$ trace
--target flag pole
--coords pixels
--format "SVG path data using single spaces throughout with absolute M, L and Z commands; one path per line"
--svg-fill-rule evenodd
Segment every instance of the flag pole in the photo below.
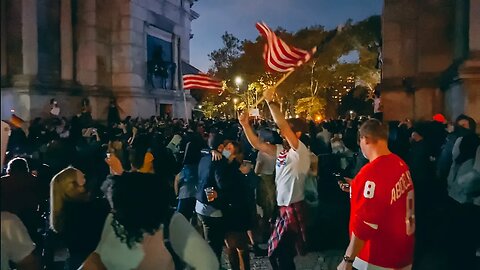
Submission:
M 181 76 L 180 74 L 181 81 L 180 83 L 181 87 L 180 88 L 183 93 L 184 104 L 185 114 L 185 121 L 188 125 L 188 119 L 187 112 L 188 114 L 187 105 L 186 96 L 184 87 L 183 78 L 183 72 L 182 67 L 183 65 L 181 60 L 180 58 L 179 64 L 180 68 L 179 68 Z
M 187 113 L 188 115 L 187 104 L 185 91 L 186 91 L 182 86 L 183 94 L 184 101 L 185 115 L 185 122 L 188 123 L 188 117 Z
M 289 73 L 284 74 L 282 78 L 273 86 L 274 92 L 278 86 L 282 83 L 293 73 L 294 69 L 293 69 L 288 72 Z M 264 99 L 263 95 L 254 105 L 254 107 L 257 107 L 259 103 L 261 103 Z

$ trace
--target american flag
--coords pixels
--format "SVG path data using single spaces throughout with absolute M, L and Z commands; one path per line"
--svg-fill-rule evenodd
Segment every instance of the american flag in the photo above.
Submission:
M 311 56 L 316 52 L 316 46 L 309 51 L 304 50 L 296 48 L 292 46 L 287 45 L 284 41 L 277 37 L 275 33 L 263 22 L 260 22 L 255 25 L 261 35 L 267 39 L 267 43 L 265 46 L 264 54 L 263 56 L 265 60 L 267 66 L 271 71 L 282 72 L 287 72 L 292 70 L 306 62 L 310 60 Z
M 213 90 L 222 91 L 223 86 L 223 82 L 213 78 L 210 76 L 206 74 L 186 74 L 188 75 L 183 75 L 183 81 L 184 89 L 192 89 Z

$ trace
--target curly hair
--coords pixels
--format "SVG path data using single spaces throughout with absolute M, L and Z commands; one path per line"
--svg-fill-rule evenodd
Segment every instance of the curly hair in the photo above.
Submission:
M 169 210 L 167 191 L 167 182 L 155 175 L 135 172 L 124 172 L 122 175 L 110 176 L 108 180 L 111 184 L 106 184 L 105 190 L 113 208 L 113 215 L 112 226 L 117 237 L 131 249 L 135 244 L 141 242 L 145 233 L 154 235 L 166 221 L 167 214 Z

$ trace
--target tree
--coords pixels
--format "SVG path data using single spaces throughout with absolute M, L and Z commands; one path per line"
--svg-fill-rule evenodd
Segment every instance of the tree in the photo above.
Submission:
M 354 89 L 347 94 L 338 108 L 338 115 L 347 115 L 350 111 L 354 111 L 358 115 L 368 115 L 373 113 L 372 101 L 367 98 L 368 97 L 369 89 L 365 87 L 359 86 Z
M 325 100 L 321 98 L 314 96 L 312 97 L 308 97 L 299 99 L 297 102 L 295 106 L 295 112 L 297 115 L 301 115 L 306 117 L 308 119 L 312 119 L 314 120 L 318 118 L 324 119 Z
M 220 77 L 224 78 L 228 76 L 230 69 L 235 61 L 240 57 L 243 51 L 242 46 L 240 40 L 231 34 L 226 32 L 222 35 L 222 39 L 224 47 L 214 51 L 208 55 L 210 60 L 213 62 L 213 65 L 209 71 L 209 73 L 214 74 Z
M 283 105 L 283 110 L 311 117 L 318 115 L 332 117 L 337 113 L 337 109 L 351 90 L 358 86 L 372 92 L 374 87 L 380 80 L 379 72 L 376 68 L 378 57 L 378 47 L 381 43 L 380 16 L 373 16 L 363 21 L 353 24 L 351 20 L 346 21 L 344 29 L 339 33 L 335 30 L 327 31 L 323 26 L 314 26 L 305 28 L 293 33 L 281 28 L 276 29 L 275 33 L 287 43 L 299 48 L 309 49 L 317 45 L 318 51 L 310 61 L 299 67 L 295 71 L 277 90 L 279 98 Z M 210 73 L 227 82 L 227 90 L 220 96 L 216 95 L 208 97 L 214 104 L 231 103 L 232 98 L 236 97 L 241 100 L 237 105 L 241 107 L 254 99 L 254 95 L 260 96 L 264 88 L 270 87 L 281 78 L 282 74 L 266 72 L 264 61 L 262 56 L 265 44 L 264 38 L 259 36 L 255 41 L 245 40 L 241 42 L 231 34 L 226 33 L 222 36 L 224 47 L 213 52 L 209 56 L 213 63 Z M 238 93 L 232 79 L 239 74 L 249 86 L 244 92 Z M 357 61 L 340 62 L 341 57 L 348 54 L 354 50 L 358 56 Z M 224 114 L 228 113 L 229 106 L 225 106 Z

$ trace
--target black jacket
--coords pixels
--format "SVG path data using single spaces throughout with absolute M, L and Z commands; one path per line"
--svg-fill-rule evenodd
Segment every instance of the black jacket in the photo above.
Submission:
M 226 205 L 226 196 L 225 191 L 228 190 L 229 181 L 227 179 L 228 175 L 226 169 L 228 161 L 223 156 L 222 159 L 218 161 L 212 161 L 212 155 L 210 149 L 203 149 L 202 152 L 202 157 L 200 160 L 198 167 L 198 187 L 196 197 L 197 200 L 205 204 L 210 205 L 218 209 L 224 209 Z M 212 202 L 208 202 L 204 189 L 208 187 L 213 187 L 219 196 Z

